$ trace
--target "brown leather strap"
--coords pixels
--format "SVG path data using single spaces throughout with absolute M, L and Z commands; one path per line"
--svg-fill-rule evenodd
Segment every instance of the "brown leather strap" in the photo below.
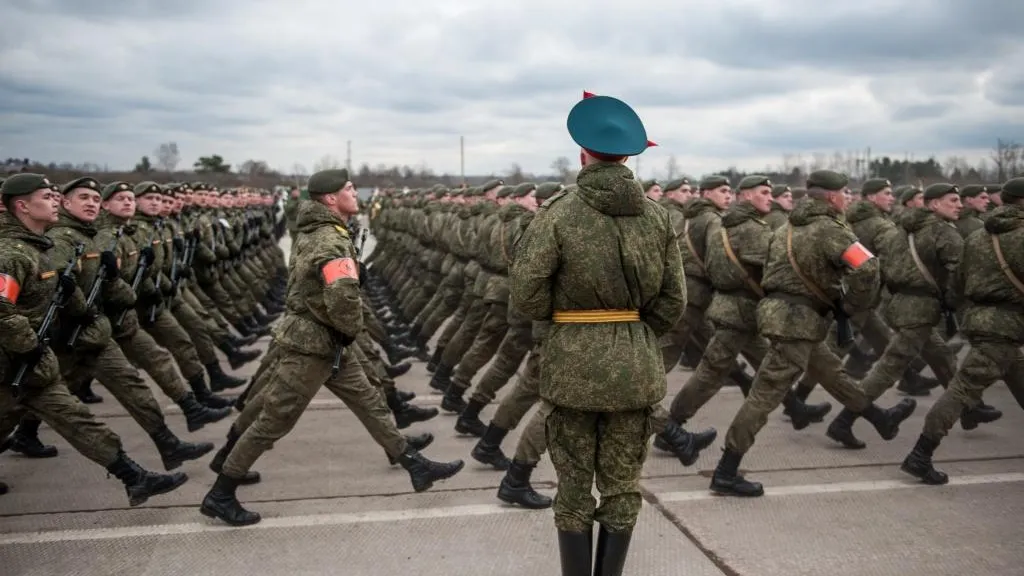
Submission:
M 703 274 L 706 275 L 706 266 L 703 260 L 697 252 L 690 236 L 689 231 L 691 220 L 687 219 L 684 224 L 684 229 L 683 233 L 686 244 L 689 250 L 696 260 Z
M 745 267 L 740 262 L 736 256 L 729 240 L 726 228 L 724 226 L 720 228 L 720 235 L 724 249 L 728 258 L 734 265 L 745 283 L 754 293 L 763 298 L 765 295 L 763 288 L 751 277 Z
M 1024 295 L 1024 284 L 1013 272 L 1006 260 L 1001 249 L 1000 241 L 997 234 L 990 234 L 991 240 L 995 255 L 1002 271 L 1009 281 L 1018 291 L 1022 295 Z
M 788 225 L 786 245 L 788 260 L 795 273 L 804 285 L 815 297 L 829 308 L 833 309 L 834 307 L 832 302 L 824 292 L 815 284 L 808 279 L 799 266 L 794 256 L 792 248 L 792 243 L 793 229 L 792 225 Z
M 941 297 L 942 291 L 935 279 L 924 264 L 919 255 L 916 246 L 915 237 L 913 233 L 908 233 L 908 239 L 910 254 L 918 271 L 920 272 L 928 284 L 937 292 L 937 296 Z

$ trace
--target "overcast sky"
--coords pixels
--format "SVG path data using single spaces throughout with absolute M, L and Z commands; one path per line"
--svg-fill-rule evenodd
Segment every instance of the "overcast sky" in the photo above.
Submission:
M 0 46 L 0 154 L 50 161 L 94 162 L 127 169 L 162 142 L 177 141 L 186 166 L 202 155 L 220 154 L 236 166 L 253 157 L 285 171 L 297 163 L 309 168 L 326 153 L 344 161 L 347 140 L 352 140 L 352 163 L 428 165 L 437 171 L 459 172 L 459 135 L 466 138 L 466 171 L 470 174 L 501 172 L 517 161 L 528 171 L 545 172 L 558 155 L 576 159 L 579 153 L 565 130 L 565 117 L 584 89 L 625 99 L 640 113 L 651 139 L 661 144 L 642 155 L 642 173 L 662 171 L 673 154 L 684 171 L 697 175 L 732 164 L 749 170 L 782 163 L 782 154 L 872 148 L 872 153 L 984 157 L 999 137 L 1024 141 L 1024 2 L 1009 0 L 722 0 L 702 3 L 683 0 L 520 0 L 487 3 L 468 0 L 163 0 L 4 0 Z

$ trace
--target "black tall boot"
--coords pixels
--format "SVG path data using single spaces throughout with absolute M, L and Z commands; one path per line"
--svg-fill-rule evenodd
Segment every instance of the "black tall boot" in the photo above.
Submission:
M 212 488 L 205 496 L 200 507 L 200 511 L 203 515 L 213 518 L 217 518 L 233 526 L 244 526 L 258 523 L 261 519 L 260 514 L 244 509 L 237 499 L 236 490 L 240 482 L 223 474 L 219 474 Z
M 632 530 L 624 532 L 609 532 L 604 525 L 600 525 L 598 536 L 593 576 L 621 576 L 623 571 L 632 535 Z
M 204 366 L 209 377 L 210 388 L 212 392 L 219 392 L 227 389 L 236 388 L 245 385 L 247 381 L 244 379 L 231 376 L 225 373 L 218 362 L 212 362 Z
M 433 353 L 430 359 L 427 364 L 426 369 L 429 373 L 434 373 L 437 369 L 440 364 L 443 354 L 445 346 L 438 346 Z
M 437 366 L 437 368 L 429 382 L 429 386 L 434 390 L 441 393 L 445 393 L 451 384 L 451 376 L 454 368 L 443 363 L 442 363 Z
M 470 399 L 460 414 L 457 420 L 454 428 L 456 432 L 477 437 L 482 437 L 487 429 L 487 426 L 480 420 L 479 415 L 486 404 L 474 399 Z
M 396 389 L 390 389 L 385 394 L 386 402 L 394 417 L 397 428 L 402 429 L 406 428 L 415 423 L 427 421 L 437 416 L 440 412 L 435 408 L 425 408 L 417 406 L 401 400 L 398 396 Z
M 186 418 L 187 428 L 189 432 L 194 432 L 203 428 L 206 424 L 217 422 L 227 417 L 231 414 L 231 408 L 211 408 L 200 403 L 192 392 L 190 392 L 177 403 L 182 410 L 183 414 Z
M 471 456 L 476 460 L 482 464 L 489 465 L 498 470 L 508 470 L 510 466 L 511 462 L 501 450 L 501 443 L 508 433 L 508 430 L 497 426 L 492 422 L 488 426 L 484 433 L 471 452 Z
M 858 346 L 853 346 L 848 353 L 844 366 L 845 371 L 852 377 L 856 379 L 860 379 L 864 378 L 877 358 L 873 355 L 864 351 Z
M 79 398 L 79 400 L 86 404 L 94 404 L 103 402 L 103 398 L 93 392 L 92 385 L 93 379 L 90 379 L 86 382 L 74 392 L 75 396 Z
M 58 449 L 52 445 L 44 445 L 39 438 L 38 433 L 41 421 L 33 416 L 26 415 L 22 418 L 16 430 L 11 438 L 11 442 L 10 449 L 27 457 L 32 458 L 50 458 L 58 456 Z
M 901 470 L 921 480 L 926 484 L 935 485 L 943 485 L 948 483 L 948 475 L 934 468 L 932 460 L 933 455 L 940 442 L 920 435 L 911 453 L 906 457 L 901 466 Z
M 227 358 L 232 369 L 235 370 L 259 358 L 262 353 L 256 350 L 242 350 L 236 347 L 231 346 L 230 342 L 224 340 L 217 344 L 218 348 L 224 353 Z
M 909 396 L 916 397 L 930 396 L 930 390 L 939 385 L 938 380 L 924 377 L 910 367 L 904 371 L 903 376 L 896 387 L 898 391 Z
M 240 437 L 233 427 L 228 430 L 226 443 L 218 451 L 209 464 L 209 468 L 217 474 L 221 474 L 224 463 L 230 453 Z M 243 485 L 248 485 L 260 482 L 261 478 L 259 472 L 249 470 L 243 478 L 237 479 L 237 483 Z
M 251 345 L 259 339 L 255 335 L 251 335 L 242 337 L 236 337 L 228 332 L 227 340 L 228 344 L 233 347 L 239 349 Z
M 464 394 L 467 389 L 460 387 L 452 382 L 448 387 L 443 396 L 441 406 L 443 410 L 454 413 L 459 414 L 465 410 L 467 406 L 466 402 L 463 398 Z
M 960 420 L 961 426 L 964 430 L 973 430 L 980 424 L 990 423 L 999 420 L 1003 415 L 1001 411 L 991 406 L 982 403 L 972 409 L 963 408 Z
M 916 408 L 916 402 L 912 399 L 904 399 L 894 406 L 884 410 L 872 403 L 861 415 L 871 423 L 881 437 L 887 441 L 894 439 L 898 434 L 900 424 L 912 415 Z
M 405 470 L 409 473 L 411 482 L 415 492 L 422 492 L 432 487 L 434 482 L 444 480 L 454 476 L 464 467 L 464 463 L 461 459 L 446 463 L 431 461 L 410 446 L 399 458 L 399 462 Z
M 743 456 L 726 448 L 713 474 L 710 489 L 714 492 L 719 494 L 746 497 L 758 497 L 764 494 L 763 484 L 748 481 L 738 473 L 739 465 Z
M 574 532 L 558 530 L 558 539 L 560 555 L 561 571 L 562 576 L 592 576 L 593 546 L 593 533 L 591 529 L 584 532 Z
M 827 437 L 841 444 L 846 448 L 851 449 L 864 449 L 867 445 L 855 436 L 852 430 L 853 425 L 858 417 L 857 414 L 846 408 L 844 408 L 829 425 L 826 432 Z
M 184 484 L 188 479 L 187 475 L 183 473 L 161 474 L 148 471 L 130 459 L 123 451 L 119 451 L 116 460 L 105 469 L 124 483 L 130 506 L 137 506 L 146 502 L 150 497 L 167 493 L 172 491 Z
M 691 466 L 698 460 L 700 452 L 711 444 L 717 438 L 717 432 L 713 427 L 698 433 L 690 433 L 670 419 L 664 431 L 657 436 L 670 448 L 670 451 L 677 457 L 684 466 Z
M 197 400 L 205 406 L 213 408 L 228 408 L 233 405 L 233 401 L 213 394 L 207 386 L 204 374 L 197 374 L 187 382 L 193 391 Z
M 395 365 L 389 365 L 391 364 L 385 366 L 385 371 L 388 376 L 392 378 L 396 378 L 403 375 L 408 372 L 411 368 L 411 364 L 406 361 L 400 363 Z
M 787 391 L 783 401 L 783 406 L 785 406 L 785 413 L 790 416 L 792 425 L 795 430 L 801 430 L 813 423 L 817 423 L 822 422 L 824 418 L 832 409 L 832 405 L 828 402 L 812 405 L 808 405 L 800 401 L 793 389 Z
M 552 499 L 535 491 L 530 482 L 530 476 L 538 463 L 529 463 L 513 459 L 499 487 L 498 494 L 499 500 L 511 504 L 516 504 L 529 509 L 545 509 L 552 507 Z
M 177 438 L 167 426 L 162 426 L 160 430 L 150 435 L 160 453 L 165 470 L 169 471 L 179 467 L 186 461 L 195 460 L 214 449 L 214 444 L 209 442 L 195 443 L 184 442 Z
M 809 396 L 816 386 L 816 382 L 804 375 L 794 388 L 792 392 L 796 398 L 802 403 L 806 403 Z M 783 405 L 784 409 L 782 413 L 786 416 L 791 416 L 784 400 Z

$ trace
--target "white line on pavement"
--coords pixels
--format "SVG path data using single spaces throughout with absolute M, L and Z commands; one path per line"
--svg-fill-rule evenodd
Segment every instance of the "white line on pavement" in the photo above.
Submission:
M 888 480 L 845 482 L 817 484 L 765 487 L 765 496 L 788 496 L 880 491 L 932 487 L 909 479 L 905 481 L 899 480 Z M 1000 474 L 974 475 L 951 477 L 947 485 L 954 486 L 1024 482 L 1024 473 L 1002 473 Z M 698 490 L 657 494 L 658 499 L 663 502 L 685 502 L 706 500 L 719 497 L 709 490 Z

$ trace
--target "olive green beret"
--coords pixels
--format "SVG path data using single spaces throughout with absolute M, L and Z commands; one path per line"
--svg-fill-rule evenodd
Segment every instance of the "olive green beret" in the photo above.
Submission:
M 959 194 L 959 190 L 956 185 L 948 183 L 936 183 L 927 187 L 924 192 L 924 200 L 927 201 L 941 198 L 948 194 L 955 193 Z
M 905 205 L 912 200 L 918 194 L 922 193 L 922 190 L 913 186 L 905 186 L 900 193 L 899 198 L 900 204 Z
M 191 186 L 192 190 L 197 191 L 204 191 L 208 189 L 207 185 L 205 183 L 196 181 L 198 182 L 196 182 L 192 183 Z
M 309 195 L 319 195 L 332 194 L 341 190 L 350 180 L 347 169 L 329 169 L 317 172 L 310 176 L 307 185 L 307 190 Z
M 0 190 L 0 195 L 13 197 L 29 195 L 38 190 L 43 189 L 50 189 L 53 185 L 44 175 L 32 173 L 18 173 L 11 176 L 5 180 Z
M 66 194 L 77 188 L 88 188 L 98 192 L 102 190 L 102 185 L 95 179 L 91 177 L 82 177 L 65 184 L 60 190 L 62 194 Z
M 167 196 L 171 196 L 173 197 L 175 193 L 178 189 L 179 185 L 175 183 L 168 183 L 161 186 L 161 193 Z
M 476 195 L 482 195 L 491 190 L 495 188 L 504 184 L 503 180 L 496 179 L 491 181 L 486 182 L 483 186 L 480 187 L 480 192 Z
M 791 192 L 792 191 L 789 185 L 779 184 L 781 185 L 774 185 L 771 194 L 773 198 L 777 198 L 781 196 L 787 192 Z
M 719 175 L 714 175 L 712 176 L 708 176 L 701 180 L 699 187 L 700 191 L 711 190 L 723 186 L 729 186 L 730 182 L 727 177 Z
M 1012 198 L 1015 199 L 1024 198 L 1024 177 L 1018 177 L 1008 181 L 1002 185 L 1000 194 L 1003 199 L 1008 199 Z
M 469 187 L 463 190 L 463 195 L 467 197 L 479 196 L 482 195 L 482 190 L 477 187 Z
M 689 180 L 684 177 L 672 180 L 668 182 L 663 186 L 663 190 L 667 191 L 671 191 L 676 190 L 682 187 L 682 186 L 690 184 Z
M 522 183 L 514 188 L 511 194 L 513 198 L 518 198 L 527 196 L 531 192 L 538 189 L 537 184 L 531 183 Z
M 126 191 L 133 191 L 132 187 L 129 183 L 122 181 L 116 181 L 108 184 L 102 189 L 101 196 L 102 200 L 107 200 L 116 193 Z
M 1002 189 L 1004 185 L 998 184 L 986 184 L 985 187 L 987 192 L 991 194 L 999 194 Z
M 761 175 L 751 175 L 743 178 L 738 185 L 738 190 L 746 190 L 755 188 L 761 186 L 773 186 L 772 182 L 767 176 Z
M 654 179 L 643 181 L 642 186 L 645 193 L 655 186 L 659 185 L 658 181 Z
M 459 188 L 457 188 L 449 190 L 447 195 L 450 197 L 455 197 L 464 195 L 463 194 L 463 190 Z
M 839 191 L 848 186 L 849 180 L 847 175 L 835 171 L 827 170 L 819 170 L 811 173 L 808 177 L 806 185 L 807 189 L 816 188 L 828 191 Z
M 892 185 L 890 181 L 886 179 L 875 178 L 867 180 L 862 186 L 861 195 L 865 197 L 871 195 L 875 194 L 887 188 L 891 188 Z
M 135 185 L 133 192 L 137 198 L 153 193 L 158 194 L 163 194 L 160 186 L 154 182 L 150 181 L 145 181 Z
M 967 198 L 971 198 L 979 196 L 982 192 L 987 192 L 987 187 L 983 185 L 974 184 L 970 184 L 963 187 L 960 191 L 960 196 Z
M 504 198 L 510 196 L 515 188 L 515 187 L 505 185 L 501 187 L 496 194 L 496 198 Z
M 807 193 L 806 189 L 801 187 L 791 189 L 794 200 L 806 197 Z
M 556 193 L 564 189 L 563 183 L 555 182 L 547 182 L 541 184 L 536 187 L 536 192 L 535 196 L 538 201 L 543 201 L 548 199 Z

